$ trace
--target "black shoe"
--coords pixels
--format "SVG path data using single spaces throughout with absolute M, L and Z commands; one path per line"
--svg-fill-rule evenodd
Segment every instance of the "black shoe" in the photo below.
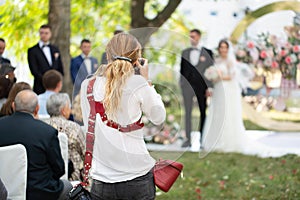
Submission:
M 189 140 L 186 141 L 180 146 L 184 148 L 187 147 L 191 147 L 191 144 Z

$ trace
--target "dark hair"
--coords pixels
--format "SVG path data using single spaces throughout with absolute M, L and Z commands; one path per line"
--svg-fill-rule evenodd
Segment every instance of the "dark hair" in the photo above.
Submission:
M 5 98 L 7 98 L 10 90 L 11 90 L 12 86 L 13 86 L 13 82 L 8 78 L 5 77 L 7 76 L 1 75 L 0 76 L 0 99 Z
M 51 31 L 51 26 L 47 24 L 43 24 L 45 25 L 41 25 L 40 28 L 41 29 L 50 29 Z
M 91 41 L 87 39 L 83 39 L 81 42 L 81 46 L 83 43 L 91 43 Z
M 123 32 L 123 30 L 115 30 L 114 33 L 114 35 L 118 34 Z
M 190 34 L 192 32 L 196 32 L 197 34 L 201 36 L 202 33 L 201 32 L 199 29 L 194 29 L 190 30 Z
M 20 91 L 28 89 L 31 90 L 31 86 L 28 83 L 24 82 L 18 82 L 20 83 L 15 83 L 12 87 L 8 95 L 8 97 L 5 103 L 2 107 L 0 112 L 2 116 L 3 115 L 10 115 L 14 112 L 12 106 L 12 102 L 14 102 L 16 96 Z
M 227 40 L 222 39 L 223 40 L 220 40 L 218 45 L 218 49 L 222 46 L 220 45 L 224 43 L 225 45 L 226 43 L 227 48 L 229 48 L 229 44 Z
M 56 70 L 53 69 L 46 71 L 42 78 L 43 85 L 47 91 L 47 89 L 54 89 L 56 88 L 58 83 L 63 80 L 62 74 Z
M 1 41 L 5 43 L 5 40 L 2 38 L 0 38 L 0 42 Z

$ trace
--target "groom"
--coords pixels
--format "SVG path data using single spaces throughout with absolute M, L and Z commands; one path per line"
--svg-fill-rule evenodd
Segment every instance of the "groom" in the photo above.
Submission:
M 63 66 L 61 58 L 59 49 L 55 46 L 50 43 L 50 41 L 52 34 L 51 30 L 51 26 L 47 25 L 42 25 L 39 30 L 40 40 L 37 44 L 32 47 L 28 49 L 28 59 L 29 67 L 31 72 L 34 77 L 33 91 L 38 95 L 45 92 L 45 89 L 43 85 L 42 78 L 45 72 L 52 69 L 59 71 L 62 75 L 64 75 Z
M 190 37 L 191 47 L 190 47 L 182 51 L 181 65 L 180 74 L 181 72 L 180 80 L 180 84 L 182 92 L 185 110 L 185 130 L 187 139 L 182 145 L 182 147 L 191 147 L 191 117 L 193 105 L 193 97 L 196 96 L 197 98 L 198 104 L 200 111 L 200 129 L 199 127 L 200 135 L 200 145 L 202 145 L 202 139 L 203 127 L 205 120 L 207 103 L 206 105 L 207 96 L 211 96 L 211 91 L 212 83 L 206 80 L 203 75 L 206 69 L 214 63 L 213 59 L 213 55 L 212 51 L 202 46 L 200 42 L 201 37 L 201 33 L 198 29 L 190 30 Z

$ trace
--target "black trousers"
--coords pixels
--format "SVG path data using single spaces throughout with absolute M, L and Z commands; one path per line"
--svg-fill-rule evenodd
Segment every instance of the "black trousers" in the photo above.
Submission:
M 200 122 L 199 126 L 200 136 L 200 144 L 202 144 L 203 129 L 206 116 L 206 111 L 207 105 L 206 103 L 207 99 L 205 93 L 206 93 L 206 89 L 201 88 L 194 86 L 192 88 L 192 86 L 188 84 L 183 84 L 185 85 L 181 85 L 182 92 L 184 104 L 185 112 L 185 127 L 186 135 L 188 140 L 191 141 L 192 122 L 191 115 L 192 117 L 193 101 L 194 96 L 196 96 L 200 112 Z
M 155 198 L 155 192 L 156 192 L 152 170 L 146 174 L 144 175 L 128 181 L 119 182 L 115 183 L 107 183 L 99 181 L 94 179 L 92 184 L 91 191 L 91 195 L 93 200 L 154 200 Z

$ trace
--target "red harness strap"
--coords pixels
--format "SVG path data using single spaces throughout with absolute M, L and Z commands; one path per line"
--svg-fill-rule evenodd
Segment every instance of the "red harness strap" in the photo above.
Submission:
M 139 120 L 134 123 L 125 126 L 121 126 L 121 125 L 111 120 L 107 120 L 107 115 L 105 114 L 105 110 L 102 102 L 96 102 L 94 99 L 93 92 L 93 88 L 96 78 L 92 78 L 89 82 L 87 89 L 87 98 L 89 102 L 90 106 L 90 113 L 88 123 L 88 130 L 86 134 L 86 149 L 84 165 L 84 179 L 82 183 L 80 183 L 84 186 L 88 185 L 88 176 L 89 170 L 91 167 L 93 150 L 94 142 L 94 137 L 96 114 L 99 113 L 103 122 L 108 126 L 115 129 L 119 130 L 121 132 L 130 132 L 136 130 L 141 129 L 144 125 L 140 118 Z

